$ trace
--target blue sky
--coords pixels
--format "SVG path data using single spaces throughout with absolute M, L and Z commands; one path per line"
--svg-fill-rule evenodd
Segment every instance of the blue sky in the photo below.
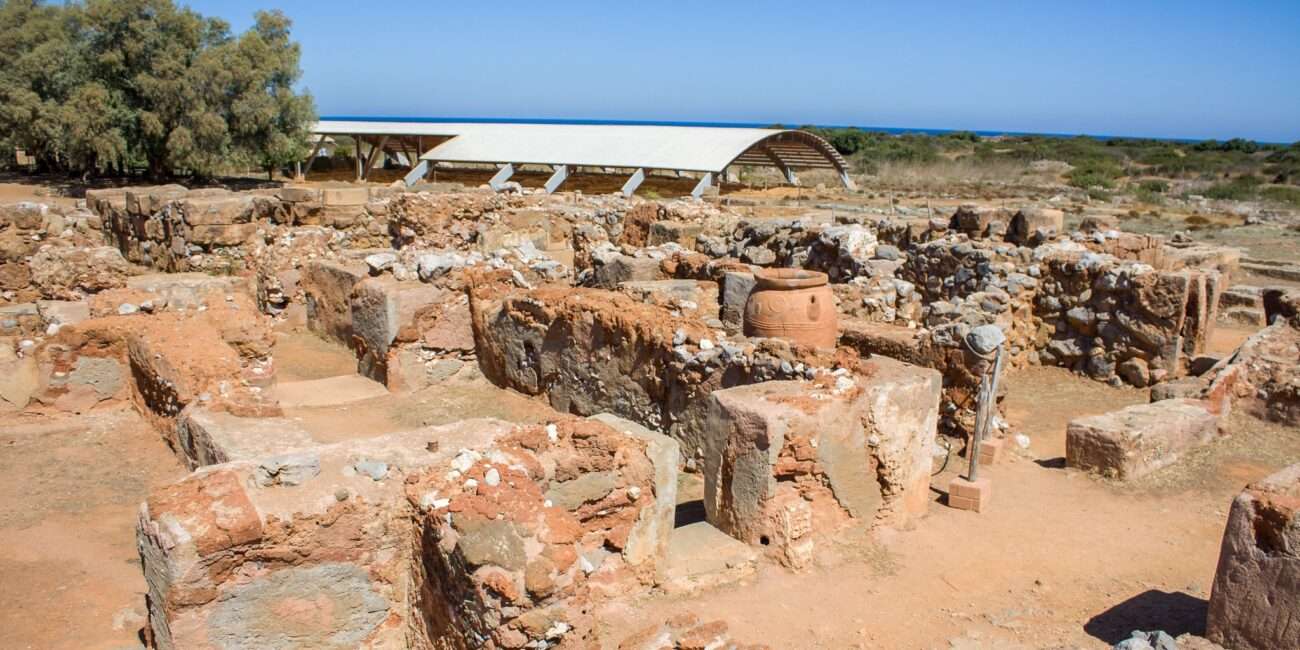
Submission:
M 324 115 L 363 115 L 674 120 L 968 129 L 1226 139 L 1235 136 L 1282 142 L 1300 141 L 1300 1 L 1064 2 L 730 2 L 512 2 L 277 0 L 192 0 L 185 3 L 204 14 L 220 16 L 242 31 L 258 8 L 279 8 L 295 21 L 294 36 L 303 46 L 304 82 Z

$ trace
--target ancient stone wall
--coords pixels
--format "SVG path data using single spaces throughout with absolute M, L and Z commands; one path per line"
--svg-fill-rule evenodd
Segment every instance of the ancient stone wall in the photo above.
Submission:
M 206 467 L 182 481 L 155 491 L 140 512 L 139 544 L 149 588 L 149 633 L 156 648 L 191 647 L 218 642 L 234 646 L 273 647 L 289 638 L 316 647 L 539 647 L 589 633 L 594 623 L 585 613 L 587 603 L 654 585 L 665 554 L 676 487 L 676 446 L 662 436 L 622 432 L 602 422 L 562 418 L 550 425 L 518 427 L 494 420 L 477 420 Z M 297 617 L 306 599 L 313 615 Z

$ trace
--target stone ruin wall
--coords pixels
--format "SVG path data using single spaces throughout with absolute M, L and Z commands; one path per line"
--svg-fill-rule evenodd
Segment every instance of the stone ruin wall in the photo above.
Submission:
M 1013 362 L 1063 365 L 1103 381 L 1171 385 L 1208 336 L 1222 287 L 1237 261 L 1231 251 L 1176 245 L 1096 227 L 1066 236 L 1051 210 L 992 215 L 962 210 L 949 221 L 901 221 L 842 214 L 837 220 L 756 220 L 698 203 L 464 192 L 442 195 L 351 189 L 236 193 L 165 187 L 91 192 L 87 212 L 18 207 L 1 235 L 6 336 L 47 336 L 17 363 L 40 380 L 19 406 L 84 410 L 103 400 L 134 399 L 197 474 L 151 498 L 140 514 L 155 644 L 218 631 L 242 642 L 267 642 L 275 630 L 229 609 L 269 602 L 291 590 L 318 588 L 347 615 L 322 627 L 353 641 L 479 646 L 488 637 L 503 648 L 553 640 L 591 623 L 568 615 L 588 600 L 655 583 L 655 532 L 671 529 L 670 481 L 679 466 L 705 474 L 707 519 L 793 568 L 808 565 L 814 534 L 858 517 L 898 526 L 926 509 L 935 428 L 967 430 L 979 364 L 963 343 L 969 328 L 995 322 L 1008 334 Z M 255 313 L 299 322 L 354 349 L 360 372 L 399 392 L 433 385 L 470 362 L 500 385 L 546 399 L 559 413 L 627 417 L 611 428 L 557 416 L 558 432 L 481 422 L 325 447 L 310 443 L 261 391 L 275 381 L 269 322 Z M 758 267 L 797 266 L 830 274 L 843 318 L 841 350 L 821 353 L 741 336 L 739 315 Z M 1217 391 L 1283 419 L 1296 417 L 1293 376 L 1266 361 L 1294 343 L 1294 327 L 1274 324 L 1200 385 L 1198 396 Z M 240 275 L 237 279 L 180 273 L 161 283 L 138 268 Z M 322 521 L 342 522 L 346 543 L 315 528 Z M 468 454 L 427 443 L 463 435 Z M 561 503 L 566 489 L 599 495 Z M 229 521 L 207 522 L 218 502 Z M 282 448 L 259 445 L 273 431 Z

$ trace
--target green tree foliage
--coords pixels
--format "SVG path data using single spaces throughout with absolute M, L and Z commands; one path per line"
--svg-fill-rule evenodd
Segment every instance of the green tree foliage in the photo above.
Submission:
M 123 171 L 143 165 L 155 177 L 173 174 L 212 175 L 228 167 L 253 165 L 269 171 L 307 155 L 309 124 L 316 118 L 311 96 L 293 91 L 300 77 L 299 49 L 289 36 L 290 21 L 280 12 L 258 12 L 254 27 L 236 37 L 224 21 L 204 17 L 169 0 L 97 0 L 53 6 L 31 0 L 6 0 L 0 10 L 0 58 L 13 63 L 0 69 L 0 144 L 25 148 L 45 169 L 93 172 Z

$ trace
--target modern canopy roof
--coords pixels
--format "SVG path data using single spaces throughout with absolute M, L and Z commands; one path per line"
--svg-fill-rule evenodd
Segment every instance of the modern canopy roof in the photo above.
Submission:
M 795 183 L 794 169 L 821 168 L 836 170 L 847 186 L 852 186 L 843 157 L 824 139 L 805 131 L 775 129 L 683 126 L 433 122 L 406 122 L 379 120 L 324 120 L 312 129 L 318 135 L 349 135 L 372 141 L 379 137 L 377 148 L 400 143 L 399 151 L 405 151 L 415 139 L 417 151 L 432 143 L 418 158 L 429 162 L 516 164 L 540 164 L 554 166 L 580 166 L 719 173 L 732 164 L 778 167 Z

